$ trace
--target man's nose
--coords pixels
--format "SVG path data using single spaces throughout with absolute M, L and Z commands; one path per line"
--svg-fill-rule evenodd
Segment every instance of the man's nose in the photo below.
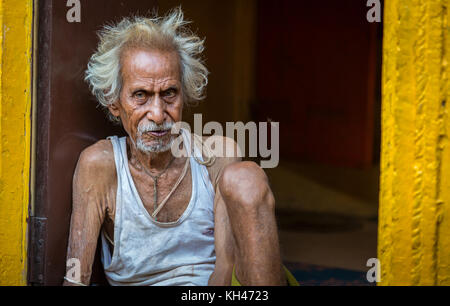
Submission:
M 149 120 L 153 121 L 157 124 L 161 124 L 164 122 L 165 112 L 165 107 L 164 102 L 160 99 L 159 95 L 155 95 L 153 100 L 149 105 L 146 115 Z

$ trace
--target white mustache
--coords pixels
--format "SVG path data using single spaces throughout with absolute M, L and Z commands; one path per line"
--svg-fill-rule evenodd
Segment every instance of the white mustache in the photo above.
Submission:
M 171 130 L 173 126 L 173 123 L 171 122 L 164 122 L 163 124 L 159 125 L 153 122 L 147 122 L 149 123 L 140 124 L 138 127 L 138 131 L 139 135 L 141 135 L 145 133 L 152 132 L 162 131 Z

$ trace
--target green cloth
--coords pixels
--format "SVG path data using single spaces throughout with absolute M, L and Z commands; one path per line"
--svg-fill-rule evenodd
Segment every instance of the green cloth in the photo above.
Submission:
M 289 270 L 283 265 L 283 268 L 285 272 L 286 277 L 288 284 L 288 286 L 299 286 L 299 284 L 295 278 Z M 237 279 L 235 273 L 235 267 L 233 267 L 232 278 L 231 285 L 234 286 L 241 286 L 240 282 Z

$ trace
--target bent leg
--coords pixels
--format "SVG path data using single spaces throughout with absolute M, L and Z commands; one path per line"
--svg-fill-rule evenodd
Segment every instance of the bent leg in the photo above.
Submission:
M 267 177 L 262 169 L 253 162 L 239 162 L 228 165 L 225 169 L 219 183 L 220 192 L 226 205 L 227 210 L 235 243 L 234 252 L 234 260 L 237 278 L 243 285 L 285 285 L 286 281 L 280 255 L 279 242 L 274 210 L 275 206 L 275 200 L 269 186 Z

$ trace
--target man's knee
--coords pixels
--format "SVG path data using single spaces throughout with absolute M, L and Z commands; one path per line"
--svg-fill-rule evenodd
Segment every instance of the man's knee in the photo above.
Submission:
M 275 201 L 265 173 L 255 162 L 238 162 L 227 165 L 224 169 L 219 182 L 219 188 L 227 206 L 232 206 L 229 208 L 235 208 L 249 210 L 253 210 L 262 208 L 274 210 Z

